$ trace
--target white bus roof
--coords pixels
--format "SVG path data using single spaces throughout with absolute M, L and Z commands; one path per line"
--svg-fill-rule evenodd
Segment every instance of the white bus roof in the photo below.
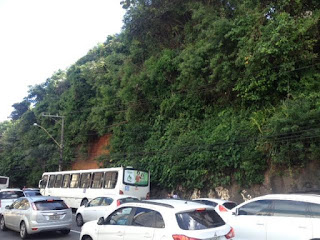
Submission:
M 60 174 L 66 174 L 77 173 L 81 172 L 79 173 L 94 172 L 99 172 L 112 171 L 116 171 L 127 168 L 128 167 L 115 167 L 113 168 L 102 168 L 94 169 L 78 170 L 61 171 L 59 172 L 60 171 L 52 172 L 44 172 L 43 175 Z M 133 167 L 129 167 L 130 170 Z M 138 168 L 137 170 L 139 170 Z

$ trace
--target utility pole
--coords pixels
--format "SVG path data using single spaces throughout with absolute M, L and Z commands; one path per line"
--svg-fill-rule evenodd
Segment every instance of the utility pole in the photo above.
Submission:
M 54 140 L 55 142 L 59 147 L 60 156 L 58 165 L 59 171 L 62 171 L 63 158 L 64 142 L 64 116 L 54 115 L 49 115 L 51 114 L 45 115 L 47 114 L 41 114 L 41 116 L 46 117 L 56 118 L 60 118 L 61 120 L 61 133 L 60 144 L 56 143 L 58 142 Z

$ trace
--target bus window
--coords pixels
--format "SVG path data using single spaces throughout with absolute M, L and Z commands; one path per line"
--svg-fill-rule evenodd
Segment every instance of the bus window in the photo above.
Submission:
M 118 176 L 118 172 L 106 172 L 105 175 L 105 181 L 104 188 L 109 189 L 114 189 L 116 187 Z
M 54 186 L 55 179 L 55 175 L 50 175 L 49 180 L 48 188 L 49 186 L 49 188 L 53 188 Z
M 80 174 L 78 172 L 77 174 L 73 174 L 71 175 L 70 188 L 77 188 L 79 185 L 79 178 Z
M 96 172 L 98 173 L 93 173 L 92 183 L 91 188 L 100 188 L 102 187 L 103 179 L 103 172 Z
M 88 188 L 90 186 L 91 178 L 91 173 L 82 173 L 81 176 L 80 184 L 80 188 Z
M 61 186 L 62 179 L 62 175 L 60 174 L 58 175 L 56 175 L 56 179 L 54 185 L 55 188 L 60 188 Z
M 70 174 L 65 174 L 63 175 L 63 179 L 62 186 L 60 187 L 65 188 L 69 187 L 70 181 Z

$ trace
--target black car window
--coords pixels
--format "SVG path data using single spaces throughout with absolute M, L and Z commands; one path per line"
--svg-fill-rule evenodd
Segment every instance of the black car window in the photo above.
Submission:
M 139 201 L 139 199 L 131 197 L 129 197 L 125 198 L 119 199 L 120 204 L 122 204 L 130 202 Z
M 27 197 L 38 196 L 42 196 L 40 192 L 38 191 L 24 191 L 25 196 Z
M 94 207 L 99 206 L 101 201 L 101 197 L 98 197 L 94 199 L 89 202 L 87 206 L 90 207 Z
M 24 196 L 24 195 L 23 191 L 2 191 L 4 192 L 0 192 L 0 199 L 14 199 L 19 198 Z
M 237 206 L 237 204 L 233 202 L 227 202 L 223 203 L 223 206 L 230 210 L 236 206 Z
M 163 218 L 159 212 L 156 212 L 155 215 L 155 228 L 165 228 L 165 224 Z
M 239 208 L 239 215 L 258 215 L 265 216 L 270 215 L 270 211 L 271 211 L 270 207 L 272 202 L 271 200 L 257 200 L 244 205 L 243 206 Z
M 121 208 L 117 210 L 112 214 L 109 216 L 106 222 L 106 224 L 115 225 L 128 225 L 130 224 L 130 220 L 134 210 L 134 208 L 130 207 L 124 207 L 126 208 Z
M 44 201 L 40 201 L 34 202 L 35 205 L 37 210 L 41 211 L 50 210 L 59 210 L 68 209 L 68 207 L 64 202 L 63 200 L 48 200 Z
M 222 219 L 216 212 L 215 210 L 211 209 L 198 209 L 200 210 L 189 211 L 187 212 L 177 213 L 176 216 L 177 221 L 180 228 L 184 230 L 198 230 L 214 228 L 219 227 L 225 225 L 225 223 Z
M 20 199 L 16 200 L 16 201 L 12 203 L 11 208 L 15 209 L 19 209 L 22 199 Z
M 29 209 L 30 205 L 28 200 L 26 199 L 22 199 L 18 208 L 20 210 L 25 210 Z
M 100 204 L 102 206 L 108 206 L 112 204 L 113 200 L 112 198 L 105 197 L 103 198 L 102 199 L 102 200 Z
M 310 212 L 312 217 L 316 218 L 320 218 L 320 204 L 310 203 L 308 203 L 309 205 Z
M 137 208 L 137 209 L 133 217 L 132 224 L 134 226 L 149 227 L 153 227 L 155 226 L 156 214 L 159 212 L 156 212 L 156 211 L 144 208 Z
M 274 216 L 293 217 L 307 217 L 308 213 L 307 212 L 307 203 L 299 201 L 281 200 L 273 200 L 273 205 L 272 212 Z

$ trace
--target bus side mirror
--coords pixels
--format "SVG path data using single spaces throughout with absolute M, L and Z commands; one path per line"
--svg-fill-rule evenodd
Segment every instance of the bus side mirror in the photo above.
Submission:
M 97 224 L 99 225 L 103 225 L 104 223 L 104 217 L 100 217 L 98 220 Z

